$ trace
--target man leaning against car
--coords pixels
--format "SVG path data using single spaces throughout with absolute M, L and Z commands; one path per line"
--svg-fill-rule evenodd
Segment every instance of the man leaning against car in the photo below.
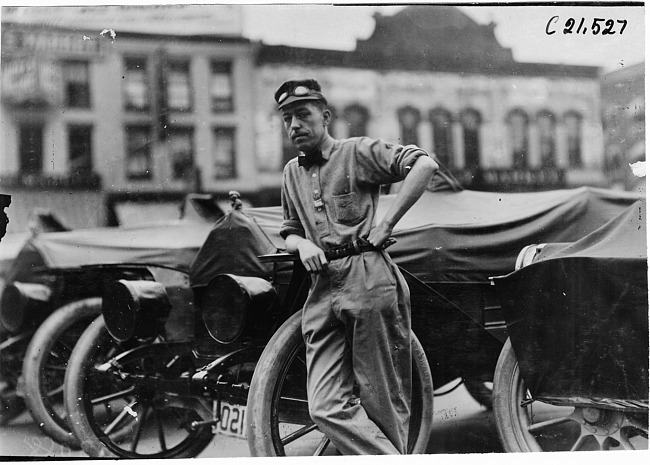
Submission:
M 424 150 L 412 145 L 403 146 L 365 137 L 336 140 L 328 132 L 331 114 L 319 83 L 312 79 L 285 81 L 274 95 L 288 135 L 301 154 L 286 164 L 283 175 L 282 200 L 284 219 L 281 230 L 288 251 L 296 253 L 311 276 L 310 290 L 302 312 L 302 329 L 307 351 L 307 390 L 310 414 L 319 428 L 342 454 L 405 454 L 407 445 L 411 391 L 410 298 L 405 280 L 384 249 L 397 222 L 423 193 L 438 165 Z M 404 180 L 403 184 L 385 216 L 377 224 L 376 215 L 380 186 Z

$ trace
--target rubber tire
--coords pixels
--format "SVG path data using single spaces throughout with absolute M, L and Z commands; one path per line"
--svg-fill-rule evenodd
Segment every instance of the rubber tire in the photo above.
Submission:
M 272 413 L 272 400 L 283 364 L 296 345 L 304 343 L 301 326 L 301 312 L 297 312 L 288 319 L 276 332 L 266 346 L 259 360 L 254 372 L 247 401 L 247 437 L 250 451 L 252 456 L 268 457 L 278 455 L 269 429 Z M 424 350 L 415 336 L 411 331 L 413 361 L 414 367 L 417 367 L 420 378 L 422 380 L 420 394 L 423 400 L 420 427 L 417 437 L 409 449 L 408 454 L 425 454 L 429 442 L 433 420 L 433 382 L 429 365 Z
M 81 447 L 91 458 L 126 458 L 110 450 L 94 432 L 85 411 L 84 394 L 84 385 L 88 370 L 94 363 L 97 353 L 108 344 L 113 341 L 107 330 L 101 315 L 84 332 L 76 345 L 70 357 L 65 379 L 65 401 L 66 407 L 73 431 L 79 440 Z M 214 436 L 208 427 L 207 434 L 203 434 L 177 454 L 166 458 L 193 458 L 200 454 L 209 444 L 213 440 Z
M 80 447 L 80 443 L 73 433 L 65 418 L 58 417 L 51 403 L 43 393 L 45 388 L 43 379 L 44 365 L 47 361 L 49 353 L 57 342 L 72 326 L 85 320 L 90 324 L 101 312 L 101 298 L 97 297 L 74 302 L 64 306 L 55 311 L 41 324 L 31 340 L 26 353 L 23 365 L 25 400 L 26 405 L 36 423 L 44 433 L 59 443 L 77 451 Z
M 534 438 L 527 432 L 524 426 L 520 424 L 521 419 L 518 413 L 520 403 L 523 399 L 523 385 L 518 364 L 510 339 L 508 338 L 501 351 L 495 370 L 493 396 L 493 407 L 497 429 L 501 442 L 506 452 L 543 452 L 542 448 L 538 445 Z
M 470 378 L 464 378 L 464 384 L 466 389 L 472 398 L 478 402 L 482 406 L 490 410 L 493 408 L 493 390 L 486 386 L 484 381 Z

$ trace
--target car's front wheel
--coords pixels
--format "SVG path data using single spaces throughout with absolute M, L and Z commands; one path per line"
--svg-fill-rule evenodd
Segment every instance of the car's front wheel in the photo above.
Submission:
M 201 422 L 202 418 L 195 410 L 197 403 L 185 403 L 180 396 L 166 396 L 165 380 L 175 380 L 181 373 L 197 369 L 186 352 L 168 354 L 163 343 L 146 345 L 138 355 L 119 361 L 120 376 L 99 370 L 99 365 L 121 352 L 109 334 L 102 317 L 98 317 L 86 330 L 73 350 L 65 379 L 65 400 L 73 431 L 78 438 L 84 451 L 92 457 L 135 458 L 193 458 L 206 448 L 214 436 L 210 426 Z
M 506 452 L 572 451 L 577 450 L 648 449 L 648 409 L 624 412 L 619 410 L 590 407 L 557 406 L 537 401 L 531 396 L 520 373 L 519 366 L 509 338 L 502 350 L 495 370 L 493 403 L 498 432 L 503 446 Z
M 252 456 L 323 455 L 335 454 L 336 450 L 319 430 L 309 415 L 306 390 L 305 346 L 301 331 L 301 311 L 288 319 L 274 335 L 267 345 L 255 369 L 249 393 L 247 406 L 248 428 L 247 434 Z M 412 332 L 413 389 L 409 435 L 407 449 L 410 454 L 424 454 L 428 445 L 433 417 L 433 384 L 429 365 L 423 348 Z
M 37 425 L 50 437 L 60 443 L 74 449 L 79 449 L 80 445 L 66 421 L 66 414 L 63 402 L 63 388 L 65 372 L 71 352 L 80 336 L 86 328 L 101 312 L 101 298 L 96 297 L 74 302 L 64 306 L 54 312 L 41 324 L 31 340 L 25 356 L 23 367 L 25 402 Z

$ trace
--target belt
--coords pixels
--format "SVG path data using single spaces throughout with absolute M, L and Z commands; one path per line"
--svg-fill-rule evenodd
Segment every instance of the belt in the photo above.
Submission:
M 395 240 L 391 238 L 388 239 L 382 248 L 377 248 L 366 240 L 361 238 L 346 244 L 325 251 L 325 256 L 328 261 L 336 260 L 354 255 L 358 255 L 365 252 L 374 251 L 379 251 L 393 244 Z

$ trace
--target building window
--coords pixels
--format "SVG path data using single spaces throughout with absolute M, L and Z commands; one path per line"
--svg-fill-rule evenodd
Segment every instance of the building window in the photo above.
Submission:
M 227 179 L 235 177 L 235 128 L 218 127 L 213 129 L 213 170 L 215 179 Z
M 467 109 L 461 113 L 460 120 L 463 131 L 463 138 L 465 162 L 465 166 L 470 169 L 476 169 L 480 168 L 480 146 L 479 131 L 481 123 L 481 117 L 477 110 Z
M 147 62 L 146 58 L 140 58 L 130 57 L 124 59 L 123 91 L 124 105 L 127 110 L 148 111 L 150 106 L 149 89 L 149 80 L 147 74 Z
M 36 124 L 21 124 L 19 127 L 19 142 L 20 172 L 24 174 L 39 174 L 42 172 L 43 158 L 43 126 Z
M 579 168 L 583 166 L 581 150 L 581 140 L 582 118 L 577 112 L 570 112 L 563 116 L 567 134 L 567 142 L 569 166 L 572 168 Z
M 369 111 L 364 107 L 356 103 L 345 108 L 344 115 L 345 122 L 348 128 L 348 137 L 354 137 L 367 136 L 367 126 L 369 119 Z
M 167 142 L 169 147 L 171 172 L 173 180 L 191 179 L 194 167 L 194 143 L 193 128 L 188 127 L 184 128 L 174 127 L 169 129 Z
M 190 65 L 189 61 L 171 60 L 166 66 L 166 100 L 168 109 L 174 111 L 190 111 L 192 108 L 192 94 L 190 72 Z
M 450 112 L 441 108 L 437 108 L 430 111 L 429 118 L 432 125 L 434 153 L 437 159 L 444 165 L 449 167 L 453 167 L 452 148 L 452 120 Z
M 234 91 L 232 71 L 232 63 L 226 62 L 212 61 L 211 66 L 210 86 L 209 90 L 211 102 L 211 107 L 213 112 L 232 112 L 234 108 Z
M 89 66 L 88 62 L 80 61 L 64 61 L 62 65 L 64 89 L 65 106 L 73 108 L 90 108 L 90 87 Z
M 128 180 L 147 180 L 151 179 L 153 173 L 151 147 L 152 141 L 151 128 L 148 126 L 133 125 L 125 127 L 127 148 L 126 153 L 126 176 Z
M 72 125 L 68 127 L 69 166 L 69 171 L 71 175 L 88 174 L 92 172 L 92 126 L 84 125 Z
M 412 107 L 402 107 L 398 112 L 398 117 L 401 137 L 400 141 L 402 145 L 406 145 L 410 144 L 419 145 L 418 136 L 418 126 L 420 122 L 420 112 L 416 109 Z
M 529 123 L 527 114 L 522 109 L 515 109 L 510 112 L 507 118 L 508 133 L 512 156 L 512 164 L 514 168 L 524 168 L 528 167 L 528 127 Z
M 542 167 L 555 167 L 556 165 L 555 135 L 556 127 L 554 114 L 547 110 L 543 110 L 537 114 L 537 124 L 539 132 L 539 137 L 541 160 Z

